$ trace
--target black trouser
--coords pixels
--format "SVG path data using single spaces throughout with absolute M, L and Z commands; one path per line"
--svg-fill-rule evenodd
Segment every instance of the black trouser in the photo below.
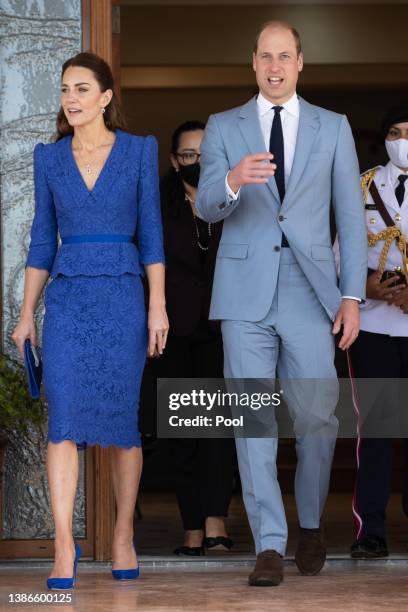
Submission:
M 386 508 L 391 492 L 393 438 L 383 438 L 363 437 L 357 440 L 357 453 L 358 467 L 353 505 L 353 511 L 357 528 L 357 537 L 361 538 L 370 535 L 385 537 L 385 530 Z M 408 337 L 392 337 L 387 335 L 361 331 L 357 339 L 349 350 L 352 369 L 352 374 L 356 380 L 357 393 L 359 389 L 358 378 L 364 378 L 384 379 L 389 378 L 408 378 Z M 408 440 L 404 439 L 404 446 L 406 467 L 404 477 L 403 506 L 404 511 L 408 516 Z M 381 408 L 386 410 L 387 392 L 379 399 L 383 404 Z M 363 405 L 364 399 L 361 392 L 360 401 Z
M 215 516 L 227 517 L 232 491 L 233 470 L 234 460 L 234 450 L 233 439 L 172 439 L 167 441 L 175 471 L 177 498 L 184 529 L 189 530 L 204 529 L 205 518 Z
M 235 447 L 233 439 L 223 439 L 210 438 L 206 439 L 166 439 L 169 460 L 171 460 L 174 469 L 176 488 L 176 493 L 183 524 L 185 530 L 203 529 L 205 520 L 208 516 L 227 516 L 232 493 L 233 473 L 235 458 Z M 158 377 L 177 378 L 223 378 L 223 359 L 222 340 L 220 335 L 212 333 L 204 326 L 189 336 L 181 337 L 169 336 L 165 351 L 158 361 Z

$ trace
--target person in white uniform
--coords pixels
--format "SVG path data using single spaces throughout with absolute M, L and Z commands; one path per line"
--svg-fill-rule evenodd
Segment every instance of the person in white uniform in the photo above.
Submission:
M 360 306 L 361 328 L 359 336 L 348 352 L 350 373 L 359 391 L 359 379 L 399 379 L 408 377 L 408 265 L 406 249 L 406 239 L 408 232 L 408 103 L 391 109 L 383 119 L 382 132 L 389 160 L 386 165 L 373 168 L 362 175 L 369 249 L 366 293 L 367 301 Z M 357 532 L 356 540 L 351 547 L 351 557 L 356 558 L 375 558 L 388 556 L 386 537 L 386 508 L 391 491 L 393 437 L 376 438 L 371 431 L 370 437 L 357 437 L 357 477 L 353 505 L 353 511 Z M 395 410 L 393 390 L 395 382 L 384 383 L 383 392 L 376 397 L 377 407 L 384 416 Z M 408 468 L 405 473 L 403 499 L 403 511 L 408 515 Z M 363 410 L 368 394 L 366 386 L 365 393 L 356 394 L 356 409 Z M 404 439 L 405 456 L 408 461 L 408 440 Z M 389 249 L 385 245 L 387 237 L 393 237 Z

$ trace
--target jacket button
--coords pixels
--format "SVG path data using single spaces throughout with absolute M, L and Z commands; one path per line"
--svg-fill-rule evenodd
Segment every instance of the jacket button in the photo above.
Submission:
M 279 252 L 281 249 L 281 247 L 277 245 L 275 247 L 274 245 L 274 250 L 275 252 Z
M 225 205 L 227 204 L 223 203 L 219 205 L 219 209 L 222 210 L 227 206 Z
M 283 220 L 284 222 L 285 218 L 283 215 L 279 215 L 278 220 L 282 222 Z

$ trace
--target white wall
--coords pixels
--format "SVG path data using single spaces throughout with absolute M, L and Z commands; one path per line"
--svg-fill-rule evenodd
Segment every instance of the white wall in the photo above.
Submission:
M 36 142 L 48 142 L 54 131 L 56 113 L 59 107 L 60 73 L 62 63 L 81 49 L 81 0 L 0 0 L 0 159 L 1 163 L 0 182 L 0 219 L 2 232 L 1 257 L 2 261 L 4 350 L 16 354 L 10 340 L 10 335 L 18 317 L 23 293 L 24 268 L 34 207 L 32 169 L 32 154 Z M 1 520 L 3 538 L 28 539 L 53 537 L 53 527 L 47 490 L 45 466 L 46 432 L 33 431 L 24 437 L 10 434 L 3 473 L 4 505 Z M 79 491 L 74 512 L 74 528 L 76 536 L 85 537 L 85 505 L 83 459 L 81 457 Z
M 81 1 L 76 0 L 1 0 L 0 17 L 0 26 L 4 35 L 0 38 L 0 151 L 1 161 L 0 184 L 2 241 L 1 245 L 3 296 L 3 331 L 6 351 L 13 350 L 10 341 L 10 334 L 18 316 L 23 288 L 24 265 L 29 241 L 29 233 L 33 212 L 32 151 L 37 142 L 48 142 L 54 131 L 56 113 L 59 106 L 59 84 L 61 65 L 66 59 L 79 51 L 81 46 Z

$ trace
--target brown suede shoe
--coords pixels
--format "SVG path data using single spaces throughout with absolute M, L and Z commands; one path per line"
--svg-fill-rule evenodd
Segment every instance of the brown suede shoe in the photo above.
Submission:
M 283 579 L 283 558 L 274 550 L 266 550 L 257 555 L 256 565 L 253 571 L 249 576 L 248 581 L 249 586 L 278 586 Z
M 306 575 L 315 575 L 319 573 L 325 563 L 326 557 L 326 548 L 323 539 L 323 528 L 321 524 L 319 529 L 307 529 L 299 527 L 299 537 L 298 544 L 295 556 L 295 562 L 301 574 Z

